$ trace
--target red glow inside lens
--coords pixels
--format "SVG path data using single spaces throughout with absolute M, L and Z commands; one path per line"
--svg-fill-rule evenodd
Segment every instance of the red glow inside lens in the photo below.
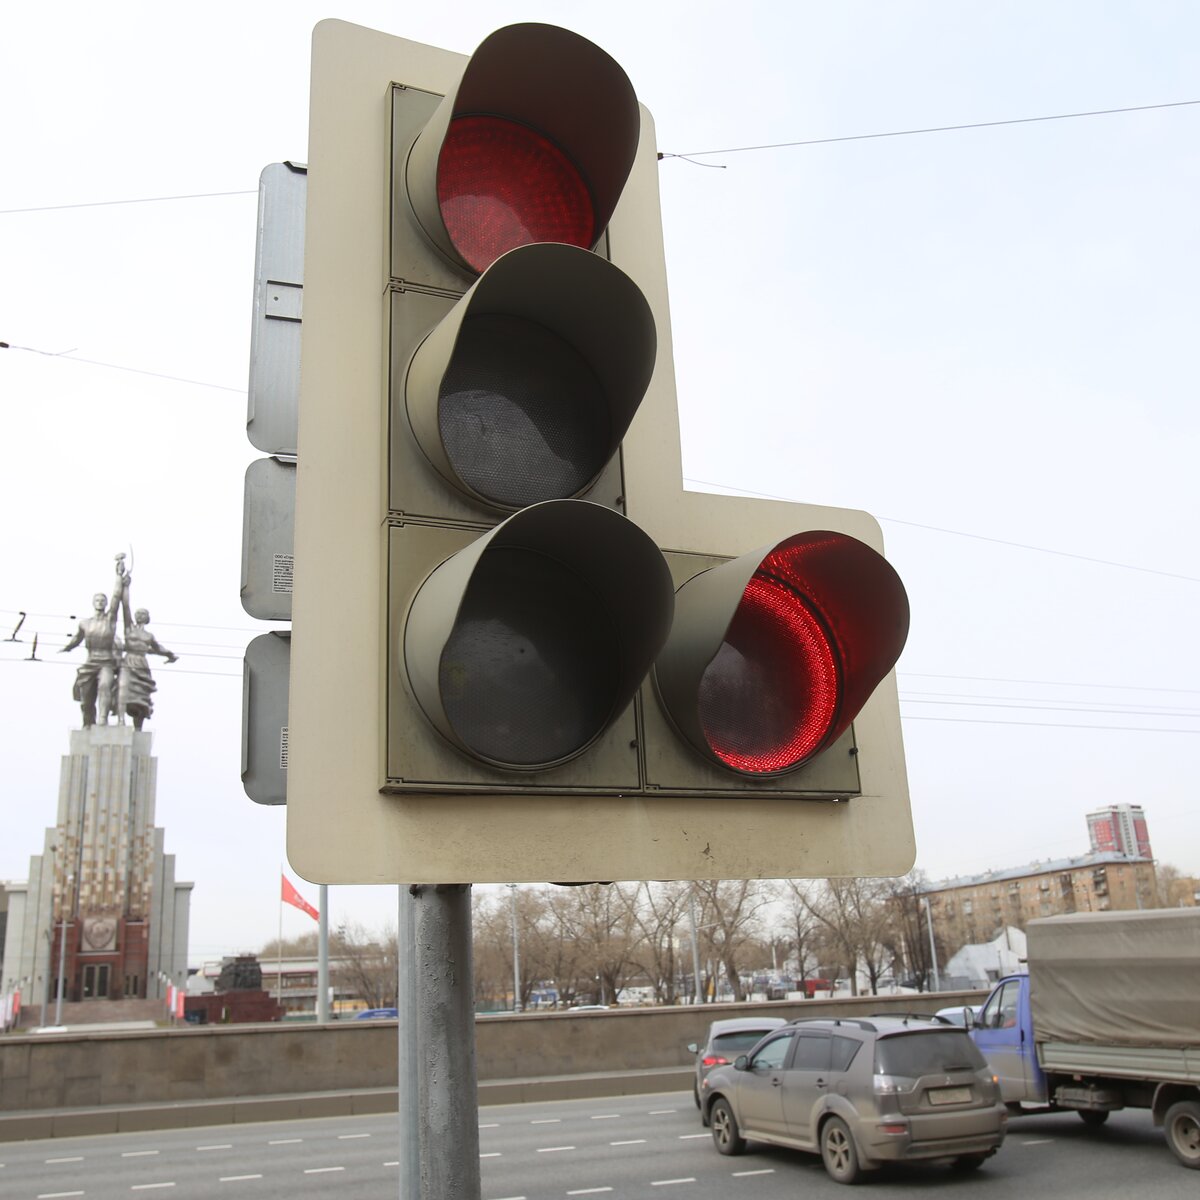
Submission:
M 528 127 L 501 118 L 486 116 L 463 116 L 451 121 L 439 158 L 437 188 L 442 219 L 453 246 L 472 269 L 480 273 L 505 252 L 530 243 L 558 242 L 589 248 L 596 238 L 595 217 L 591 196 L 577 168 L 554 143 Z
M 821 749 L 839 713 L 841 682 L 839 665 L 827 628 L 798 591 L 786 582 L 787 562 L 781 554 L 768 556 L 748 584 L 722 644 L 700 680 L 699 718 L 712 753 L 729 766 L 744 773 L 769 774 L 791 769 Z

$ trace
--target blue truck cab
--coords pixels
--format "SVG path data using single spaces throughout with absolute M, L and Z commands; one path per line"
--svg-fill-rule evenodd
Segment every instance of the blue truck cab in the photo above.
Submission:
M 1046 1077 L 1038 1062 L 1034 1037 L 1028 974 L 1020 974 L 1002 978 L 988 998 L 970 1028 L 970 1035 L 998 1078 L 1003 1101 L 1007 1104 L 1026 1102 L 1045 1104 L 1049 1099 Z

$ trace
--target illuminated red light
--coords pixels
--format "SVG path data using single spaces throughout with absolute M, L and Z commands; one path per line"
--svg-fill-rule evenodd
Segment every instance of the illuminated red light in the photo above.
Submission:
M 452 245 L 473 270 L 481 273 L 499 256 L 520 246 L 540 242 L 559 242 L 590 249 L 596 238 L 595 214 L 590 191 L 575 165 L 553 142 L 529 127 L 501 118 L 489 116 L 462 116 L 450 122 L 438 162 L 437 191 L 442 219 Z
M 740 773 L 769 775 L 793 769 L 824 749 L 844 732 L 903 649 L 908 627 L 908 605 L 902 584 L 889 564 L 870 547 L 843 534 L 821 531 L 799 534 L 780 543 L 763 560 L 748 582 L 721 644 L 701 677 L 698 698 L 699 720 L 710 749 L 719 760 Z
M 703 1066 L 709 1068 L 719 1065 L 728 1065 L 729 1060 L 722 1056 L 708 1055 L 702 1061 Z

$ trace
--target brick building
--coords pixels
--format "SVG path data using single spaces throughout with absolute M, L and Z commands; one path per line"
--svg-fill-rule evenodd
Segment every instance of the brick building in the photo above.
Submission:
M 1158 907 L 1155 865 L 1152 859 L 1111 852 L 1102 852 L 941 881 L 927 889 L 933 925 L 947 955 L 967 944 L 988 942 L 1007 926 L 1023 929 L 1031 919 L 1071 912 L 1121 910 Z

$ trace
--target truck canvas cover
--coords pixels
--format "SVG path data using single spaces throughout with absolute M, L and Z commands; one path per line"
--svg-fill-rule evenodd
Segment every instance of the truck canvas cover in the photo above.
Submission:
M 1117 1046 L 1186 1048 L 1200 1046 L 1200 908 L 1076 914 L 1033 920 L 1027 928 L 1031 1002 L 1036 1042 L 1070 1042 Z

